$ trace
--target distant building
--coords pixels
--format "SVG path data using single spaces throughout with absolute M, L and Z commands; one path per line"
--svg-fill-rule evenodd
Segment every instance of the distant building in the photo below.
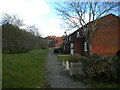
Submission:
M 45 37 L 47 38 L 49 45 L 50 48 L 59 48 L 63 43 L 63 39 L 65 38 L 62 37 L 50 36 Z

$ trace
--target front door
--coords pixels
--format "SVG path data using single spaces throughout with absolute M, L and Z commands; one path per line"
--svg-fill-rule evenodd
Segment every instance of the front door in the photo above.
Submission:
M 70 54 L 73 55 L 74 53 L 74 44 L 72 43 L 70 43 Z

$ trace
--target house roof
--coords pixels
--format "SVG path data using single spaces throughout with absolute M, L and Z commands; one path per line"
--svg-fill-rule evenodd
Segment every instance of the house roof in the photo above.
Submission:
M 48 36 L 45 38 L 57 39 L 65 39 L 63 37 L 59 37 L 53 36 Z
M 98 23 L 102 23 L 101 21 L 106 19 L 107 20 L 107 19 L 112 19 L 114 17 L 120 19 L 119 17 L 111 13 L 111 14 L 109 14 L 98 19 Z M 82 31 L 80 29 L 82 29 L 83 27 L 80 28 L 73 32 L 73 33 L 71 33 L 69 36 L 79 31 L 81 31 L 82 34 Z M 83 26 L 86 26 L 86 25 L 91 25 L 94 21 L 92 21 Z M 95 20 L 96 21 L 96 20 Z

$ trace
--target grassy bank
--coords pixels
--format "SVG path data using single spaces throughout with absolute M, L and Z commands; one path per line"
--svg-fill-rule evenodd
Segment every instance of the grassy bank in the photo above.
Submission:
M 18 54 L 3 54 L 3 60 L 2 58 L 3 66 L 2 64 L 3 68 L 3 77 L 2 75 L 3 81 L 3 88 L 32 88 L 43 87 L 44 82 L 45 66 L 45 62 L 48 51 L 49 50 L 44 50 L 40 49 L 42 50 L 35 50 L 28 53 Z

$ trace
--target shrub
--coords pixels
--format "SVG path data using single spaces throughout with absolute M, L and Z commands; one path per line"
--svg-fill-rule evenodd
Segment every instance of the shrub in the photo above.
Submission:
M 47 48 L 47 44 L 46 40 L 39 36 L 36 36 L 31 33 L 32 32 L 28 32 L 24 30 L 23 30 L 18 27 L 11 24 L 4 24 L 6 25 L 2 25 L 2 53 L 14 53 L 12 54 L 17 53 L 24 53 L 34 49 L 39 49 L 45 47 L 43 48 Z
M 59 48 L 60 53 L 63 53 L 64 51 L 62 47 Z
M 96 55 L 93 55 L 89 56 L 85 56 L 83 59 L 83 57 L 81 58 L 80 56 L 80 60 L 82 61 L 83 72 L 87 75 L 86 76 L 98 81 L 106 82 L 110 82 L 114 83 L 113 82 L 119 85 L 120 83 L 120 77 L 119 72 L 120 74 L 120 69 L 119 64 L 120 66 L 120 59 L 119 61 L 120 56 L 107 56 L 105 57 Z
M 119 61 L 120 56 L 114 56 L 110 58 L 111 60 L 111 70 L 113 74 L 113 77 L 115 80 L 116 81 L 119 83 L 120 83 L 120 74 L 119 76 L 120 72 L 120 65 L 119 67 L 120 63 L 120 59 Z
M 63 54 L 69 54 L 68 51 L 64 50 L 63 49 Z
M 102 80 L 106 81 L 110 80 L 110 79 L 112 75 L 112 73 L 110 69 L 111 65 L 109 57 L 104 57 L 96 55 L 93 55 L 89 56 L 85 56 L 87 57 L 83 59 L 82 62 L 83 66 L 83 70 L 86 74 L 88 77 L 92 77 L 93 78 Z
M 71 55 L 70 58 L 70 60 L 68 61 L 72 62 L 76 62 L 80 61 L 79 55 Z
M 55 48 L 54 51 L 54 53 L 59 53 L 59 48 Z

